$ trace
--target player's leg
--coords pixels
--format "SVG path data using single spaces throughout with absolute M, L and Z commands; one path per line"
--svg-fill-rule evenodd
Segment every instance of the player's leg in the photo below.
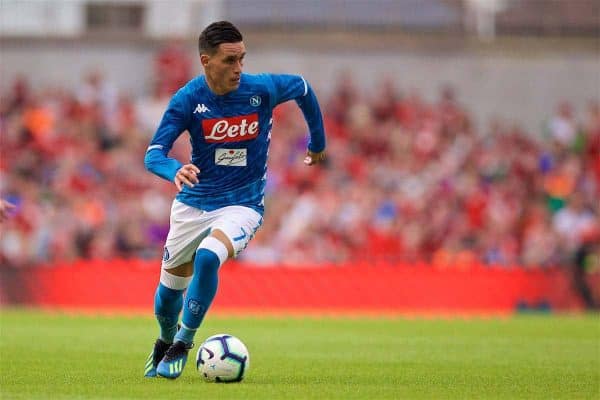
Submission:
M 189 350 L 193 347 L 193 338 L 202 320 L 216 293 L 218 282 L 218 269 L 233 252 L 231 244 L 227 245 L 218 239 L 219 233 L 214 232 L 202 241 L 194 259 L 194 274 L 185 299 L 185 304 L 181 327 L 175 336 L 173 345 L 166 351 L 165 355 L 156 368 L 158 375 L 169 378 L 176 378 L 180 376 L 186 363 Z
M 195 257 L 194 266 L 197 273 L 194 273 L 186 299 L 182 320 L 182 329 L 177 334 L 175 339 L 189 344 L 193 342 L 194 334 L 201 323 L 216 294 L 218 283 L 218 270 L 223 263 L 230 257 L 234 256 L 234 251 L 233 246 L 228 237 L 221 230 L 213 230 L 210 235 L 201 242 Z
M 144 372 L 145 377 L 153 377 L 157 375 L 156 368 L 173 341 L 178 328 L 178 322 L 183 304 L 183 294 L 192 278 L 193 272 L 193 261 L 194 253 L 199 243 L 208 234 L 209 229 L 202 225 L 207 223 L 203 218 L 204 212 L 174 201 L 171 213 L 171 225 L 165 245 L 165 251 L 162 263 L 160 279 L 154 298 L 154 311 L 160 330 L 159 338 L 155 342 L 153 349 L 146 361 Z
M 216 212 L 217 218 L 213 225 L 210 236 L 206 237 L 201 243 L 195 256 L 194 265 L 194 274 L 189 286 L 184 305 L 181 329 L 177 332 L 173 344 L 157 367 L 158 374 L 170 378 L 176 378 L 180 375 L 187 360 L 187 354 L 193 343 L 193 338 L 216 294 L 218 283 L 218 268 L 230 257 L 234 257 L 245 248 L 262 222 L 262 217 L 253 210 L 243 207 L 227 207 Z
M 172 343 L 174 337 L 177 332 L 178 319 L 183 305 L 183 294 L 192 278 L 193 272 L 193 261 L 191 261 L 172 269 L 162 269 L 161 272 L 160 282 L 155 293 L 154 310 L 160 329 L 160 334 L 159 338 L 168 343 Z
M 238 206 L 232 206 L 223 208 L 214 212 L 217 216 L 216 220 L 211 224 L 211 234 L 202 241 L 196 253 L 194 264 L 194 274 L 187 293 L 183 310 L 182 327 L 176 335 L 175 342 L 180 341 L 189 344 L 193 343 L 193 338 L 216 294 L 218 282 L 218 271 L 220 267 L 228 258 L 237 256 L 248 244 L 262 223 L 262 216 L 250 208 Z
M 160 281 L 156 290 L 154 300 L 154 311 L 160 330 L 159 338 L 155 342 L 153 350 L 148 357 L 146 361 L 144 373 L 146 377 L 156 377 L 156 367 L 172 343 L 178 328 L 178 321 L 183 303 L 183 294 L 188 285 L 193 273 L 193 260 L 184 264 L 169 270 L 163 269 L 161 271 Z

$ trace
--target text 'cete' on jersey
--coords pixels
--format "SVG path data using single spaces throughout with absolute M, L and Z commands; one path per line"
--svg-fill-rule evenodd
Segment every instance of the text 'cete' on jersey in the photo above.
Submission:
M 202 121 L 202 126 L 205 141 L 209 143 L 232 142 L 237 142 L 255 139 L 260 130 L 259 128 L 258 113 L 253 114 L 224 118 L 206 119 Z

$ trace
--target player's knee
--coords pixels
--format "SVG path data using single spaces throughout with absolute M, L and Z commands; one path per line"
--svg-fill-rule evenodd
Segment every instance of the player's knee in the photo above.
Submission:
M 216 255 L 219 261 L 218 266 L 222 265 L 233 253 L 233 248 L 228 240 L 225 236 L 226 243 L 219 239 L 218 236 L 211 235 L 205 238 L 200 244 L 198 248 L 198 252 L 196 254 L 196 258 L 203 257 L 199 250 L 205 249 Z M 224 236 L 223 232 L 217 231 Z M 229 246 L 226 244 L 228 242 Z
M 163 265 L 163 269 L 167 270 L 170 274 L 180 277 L 189 277 L 193 275 L 194 269 L 194 258 L 192 258 L 192 260 L 176 267 L 170 268 L 165 268 Z
M 216 253 L 221 261 L 221 265 L 228 257 L 233 257 L 234 253 L 234 248 L 228 236 L 224 232 L 219 229 L 216 229 L 211 232 L 211 235 L 204 239 L 200 244 L 199 248 L 206 248 Z M 225 259 L 222 259 L 220 254 L 223 253 L 223 245 L 226 250 L 225 255 Z M 220 243 L 212 242 L 215 238 Z
M 172 273 L 172 270 L 167 270 L 163 269 L 161 270 L 160 281 L 161 284 L 170 289 L 177 290 L 183 290 L 187 288 L 192 278 L 193 270 L 193 265 L 191 272 L 186 276 L 180 276 Z

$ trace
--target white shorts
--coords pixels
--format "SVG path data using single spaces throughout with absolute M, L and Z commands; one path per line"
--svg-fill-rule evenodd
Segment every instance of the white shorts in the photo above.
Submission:
M 170 229 L 166 240 L 162 264 L 162 269 L 171 269 L 191 261 L 202 240 L 209 235 L 211 231 L 217 229 L 222 231 L 229 239 L 233 246 L 235 258 L 246 247 L 262 223 L 262 216 L 253 209 L 242 206 L 229 206 L 208 212 L 195 208 L 174 200 L 171 208 Z

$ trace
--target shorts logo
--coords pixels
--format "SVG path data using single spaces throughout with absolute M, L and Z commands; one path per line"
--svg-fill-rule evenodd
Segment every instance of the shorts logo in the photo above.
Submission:
M 165 247 L 164 250 L 163 257 L 163 261 L 168 261 L 170 257 L 170 255 L 167 247 Z
M 262 101 L 261 97 L 257 95 L 255 95 L 250 98 L 250 104 L 255 107 L 261 106 L 260 105 Z
M 188 308 L 192 314 L 196 315 L 200 315 L 204 310 L 204 306 L 203 306 L 197 301 L 198 300 L 190 299 L 187 304 Z
M 242 233 L 241 234 L 240 236 L 236 237 L 233 238 L 234 241 L 239 241 L 244 239 L 248 236 L 247 235 L 246 231 L 242 228 L 240 228 Z
M 202 127 L 205 141 L 209 143 L 236 142 L 256 139 L 260 130 L 259 128 L 258 113 L 253 114 L 223 118 L 206 119 L 202 120 Z

